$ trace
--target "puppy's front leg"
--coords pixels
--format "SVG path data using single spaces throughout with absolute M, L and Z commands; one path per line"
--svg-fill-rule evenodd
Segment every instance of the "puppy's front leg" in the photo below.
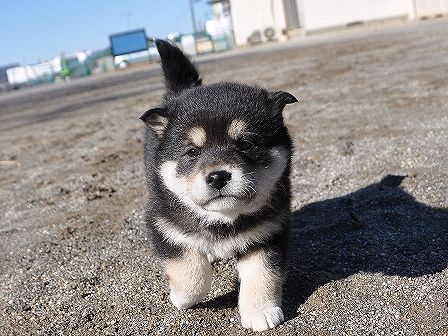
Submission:
M 201 301 L 206 296 L 209 291 L 211 286 L 212 270 L 211 266 L 206 256 L 196 251 L 189 250 L 185 250 L 180 257 L 170 259 L 165 261 L 165 271 L 168 277 L 170 289 L 170 298 L 173 304 L 179 309 L 186 309 Z
M 244 328 L 250 328 L 256 331 L 261 331 L 276 327 L 284 321 L 283 313 L 281 308 L 282 292 L 282 275 L 279 265 L 275 265 L 275 261 L 268 258 L 268 251 L 261 248 L 257 250 L 244 255 L 238 260 L 238 269 L 240 281 L 239 306 L 241 321 Z

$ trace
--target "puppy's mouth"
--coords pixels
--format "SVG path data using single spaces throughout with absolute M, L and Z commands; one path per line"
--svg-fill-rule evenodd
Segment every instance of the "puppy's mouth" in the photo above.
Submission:
M 222 212 L 235 211 L 236 209 L 240 208 L 242 202 L 241 198 L 235 197 L 236 196 L 219 195 L 207 201 L 202 207 L 203 209 L 214 212 Z
M 240 200 L 241 202 L 242 198 L 240 197 L 239 197 L 232 195 L 226 195 L 220 194 L 216 196 L 215 196 L 200 204 L 199 205 L 205 208 L 206 207 L 211 204 L 215 202 L 226 201 L 236 201 Z

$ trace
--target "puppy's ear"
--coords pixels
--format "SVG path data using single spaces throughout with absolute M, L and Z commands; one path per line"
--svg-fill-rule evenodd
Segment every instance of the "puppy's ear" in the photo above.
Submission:
M 165 108 L 155 108 L 147 111 L 140 116 L 140 119 L 159 137 L 162 135 L 168 123 L 169 119 L 168 114 L 168 110 Z
M 161 63 L 166 84 L 167 96 L 179 94 L 182 90 L 192 87 L 201 85 L 202 81 L 196 68 L 183 52 L 177 47 L 163 40 L 157 39 L 155 42 L 161 59 Z
M 291 94 L 287 92 L 281 91 L 271 91 L 273 92 L 269 92 L 269 99 L 272 101 L 274 110 L 277 113 L 281 113 L 286 105 L 298 102 L 298 99 L 296 98 Z

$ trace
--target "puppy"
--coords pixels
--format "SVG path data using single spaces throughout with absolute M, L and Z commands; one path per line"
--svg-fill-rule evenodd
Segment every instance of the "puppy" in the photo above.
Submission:
M 292 150 L 291 140 L 282 118 L 282 111 L 286 105 L 297 102 L 293 95 L 280 91 L 271 92 L 259 87 L 233 83 L 220 83 L 203 85 L 197 69 L 178 48 L 162 40 L 157 40 L 156 45 L 159 51 L 166 87 L 166 94 L 160 106 L 147 111 L 140 117 L 147 126 L 144 146 L 145 166 L 150 197 L 147 206 L 147 224 L 155 253 L 161 260 L 169 282 L 171 302 L 179 309 L 186 309 L 200 302 L 210 290 L 212 273 L 211 260 L 236 256 L 240 283 L 238 306 L 243 327 L 261 331 L 280 325 L 284 320 L 281 307 L 283 274 L 290 231 L 290 165 Z

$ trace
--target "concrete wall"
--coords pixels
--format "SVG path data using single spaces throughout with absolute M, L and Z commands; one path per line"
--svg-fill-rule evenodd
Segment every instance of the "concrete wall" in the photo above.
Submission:
M 415 15 L 418 19 L 418 17 L 429 16 L 433 16 L 439 14 L 444 14 L 448 13 L 448 0 L 413 0 L 415 4 Z
M 247 44 L 247 39 L 255 30 L 259 30 L 264 38 L 263 33 L 265 29 L 271 27 L 276 30 L 277 37 L 281 36 L 283 30 L 286 26 L 283 4 L 283 0 L 231 0 L 230 3 L 235 41 L 237 45 Z
M 306 30 L 314 30 L 337 26 L 345 25 L 349 23 L 360 21 L 370 21 L 402 16 L 408 17 L 409 13 L 409 0 L 318 0 L 299 0 L 299 11 L 303 11 L 300 16 L 302 25 Z

